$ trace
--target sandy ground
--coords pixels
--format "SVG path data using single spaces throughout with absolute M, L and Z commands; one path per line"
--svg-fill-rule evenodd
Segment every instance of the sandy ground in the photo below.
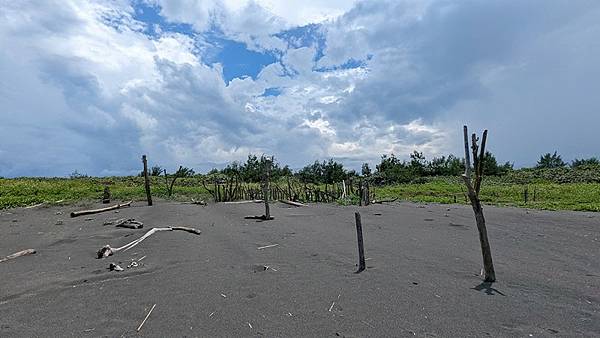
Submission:
M 301 209 L 280 204 L 271 206 L 275 220 L 264 222 L 244 220 L 242 216 L 263 213 L 261 204 L 201 206 L 162 202 L 150 208 L 138 202 L 131 208 L 71 219 L 68 214 L 75 207 L 61 207 L 5 210 L 0 213 L 0 257 L 28 248 L 35 248 L 39 253 L 0 263 L 0 337 L 112 337 L 129 336 L 164 337 L 264 336 L 345 337 L 555 337 L 600 336 L 600 215 L 588 213 L 530 211 L 522 209 L 486 207 L 485 211 L 498 281 L 491 286 L 480 283 L 481 255 L 472 211 L 468 206 L 424 205 L 404 203 L 356 208 L 320 204 Z M 149 228 L 178 225 L 196 227 L 204 232 L 199 237 L 185 232 L 159 232 L 133 249 L 104 259 L 95 259 L 96 251 L 104 245 L 120 246 L 142 235 Z M 356 275 L 357 251 L 354 213 L 358 209 L 362 216 L 368 269 Z M 134 230 L 103 226 L 104 220 L 123 217 L 134 218 L 145 223 L 144 229 Z M 157 305 L 139 333 L 135 331 L 153 305 Z M 125 267 L 124 272 L 108 271 L 111 261 Z M 125 268 L 128 264 L 145 256 L 137 267 Z M 259 250 L 260 246 L 279 245 Z

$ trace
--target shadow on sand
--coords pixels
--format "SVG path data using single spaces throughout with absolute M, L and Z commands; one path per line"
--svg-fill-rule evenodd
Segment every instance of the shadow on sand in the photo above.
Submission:
M 490 282 L 482 282 L 482 283 L 472 288 L 474 290 L 479 291 L 483 291 L 488 295 L 492 295 L 499 294 L 503 296 L 507 296 L 505 294 L 498 290 L 492 287 L 492 283 Z

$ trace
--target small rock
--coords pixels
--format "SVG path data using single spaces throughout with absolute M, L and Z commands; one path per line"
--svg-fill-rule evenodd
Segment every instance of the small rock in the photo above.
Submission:
M 83 220 L 87 221 L 91 221 L 94 219 L 92 218 L 86 218 Z
M 58 211 L 54 214 L 57 215 L 62 215 L 62 211 Z
M 55 224 L 56 225 L 63 225 L 64 224 L 63 220 L 57 220 Z
M 12 222 L 15 223 L 19 221 L 17 219 L 13 219 Z

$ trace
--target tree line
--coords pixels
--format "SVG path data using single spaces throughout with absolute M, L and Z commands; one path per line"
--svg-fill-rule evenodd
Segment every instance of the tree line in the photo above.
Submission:
M 291 170 L 288 165 L 282 165 L 273 158 L 271 166 L 271 179 L 276 180 L 287 177 L 294 177 L 302 182 L 320 184 L 330 184 L 357 177 L 365 178 L 376 184 L 400 183 L 419 182 L 420 178 L 439 176 L 460 176 L 465 170 L 464 159 L 452 155 L 436 157 L 428 159 L 421 152 L 415 151 L 409 155 L 409 160 L 401 160 L 393 154 L 382 155 L 380 161 L 373 170 L 368 163 L 363 163 L 360 172 L 350 169 L 346 169 L 342 163 L 333 159 L 313 162 L 296 171 Z M 209 176 L 219 176 L 235 177 L 244 182 L 261 182 L 265 157 L 250 154 L 245 162 L 237 161 L 232 162 L 222 169 L 213 169 L 206 174 Z M 596 157 L 576 159 L 569 163 L 565 162 L 560 155 L 555 152 L 543 154 L 532 169 L 542 169 L 565 168 L 580 169 L 584 168 L 600 170 L 600 161 Z M 503 176 L 515 169 L 511 162 L 499 163 L 491 152 L 486 151 L 482 159 L 482 170 L 484 176 Z M 195 175 L 194 169 L 180 167 L 178 171 L 171 175 L 179 177 L 190 177 Z M 167 175 L 165 169 L 159 166 L 153 166 L 150 171 L 150 175 L 155 176 Z

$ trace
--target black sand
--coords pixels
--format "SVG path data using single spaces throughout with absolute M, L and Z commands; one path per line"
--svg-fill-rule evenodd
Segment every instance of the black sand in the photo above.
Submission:
M 76 208 L 63 207 L 3 210 L 0 215 L 0 257 L 28 248 L 37 249 L 37 254 L 0 263 L 0 337 L 64 337 L 133 336 L 162 337 L 265 336 L 360 337 L 375 336 L 418 337 L 551 337 L 600 336 L 600 215 L 588 213 L 527 211 L 522 209 L 485 207 L 498 282 L 490 286 L 480 283 L 481 255 L 472 210 L 466 206 L 421 205 L 406 203 L 358 208 L 324 205 L 296 208 L 278 204 L 272 206 L 273 221 L 259 222 L 244 220 L 243 216 L 263 213 L 261 204 L 200 206 L 160 202 L 152 208 L 139 203 L 128 209 L 70 219 L 68 213 Z M 155 234 L 131 250 L 100 260 L 94 256 L 103 245 L 120 246 L 137 238 L 151 228 L 178 225 L 196 227 L 204 232 L 199 237 L 185 232 L 163 232 Z M 357 252 L 354 211 L 358 209 L 362 216 L 368 270 L 356 275 Z M 108 218 L 132 217 L 145 223 L 144 229 L 133 230 L 101 225 Z M 135 331 L 153 305 L 157 305 L 139 333 Z M 108 271 L 110 262 L 122 265 L 124 272 Z M 145 256 L 138 267 L 126 268 L 130 261 Z M 259 251 L 260 246 L 279 244 Z

